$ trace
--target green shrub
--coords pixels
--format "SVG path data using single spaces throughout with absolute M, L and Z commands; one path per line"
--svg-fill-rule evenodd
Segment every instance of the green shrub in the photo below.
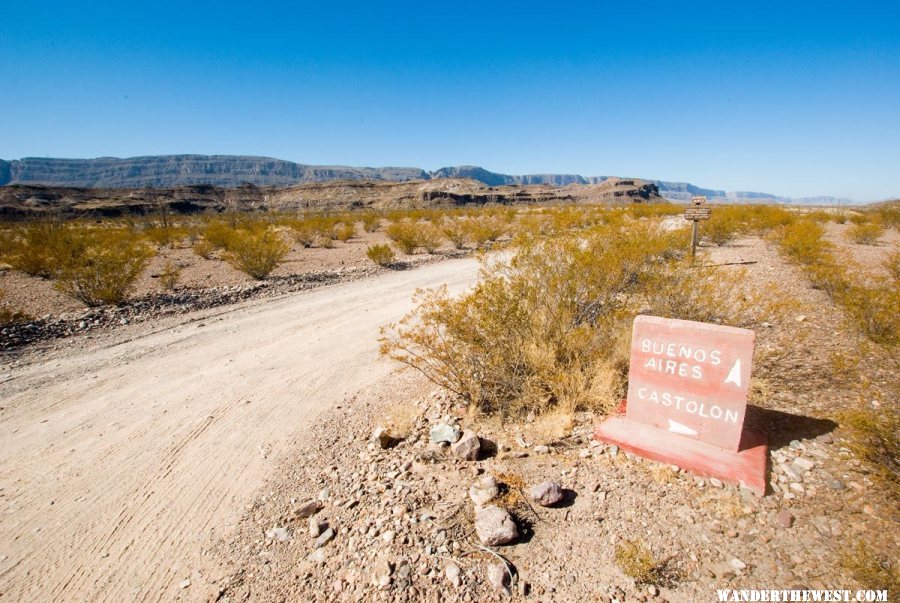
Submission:
M 226 260 L 237 269 L 258 280 L 264 280 L 279 265 L 290 250 L 290 246 L 278 234 L 268 230 L 259 230 L 257 231 L 236 231 L 237 233 L 231 242 L 229 251 L 226 255 Z
M 110 230 L 69 228 L 63 231 L 65 251 L 55 274 L 58 289 L 89 306 L 97 306 L 105 304 L 119 304 L 124 301 L 132 285 L 155 252 L 141 239 L 127 232 Z
M 871 408 L 866 404 L 862 404 L 858 407 L 844 412 L 838 415 L 839 424 L 848 430 L 850 436 L 848 441 L 849 447 L 856 456 L 867 464 L 869 468 L 880 481 L 888 486 L 894 494 L 900 494 L 900 413 L 890 406 L 878 409 Z
M 215 248 L 229 251 L 237 236 L 237 232 L 236 228 L 228 223 L 219 221 L 214 221 L 207 226 L 203 232 L 204 238 Z
M 395 260 L 395 254 L 392 248 L 386 244 L 375 244 L 367 248 L 367 254 L 368 258 L 378 265 L 383 267 L 391 265 Z

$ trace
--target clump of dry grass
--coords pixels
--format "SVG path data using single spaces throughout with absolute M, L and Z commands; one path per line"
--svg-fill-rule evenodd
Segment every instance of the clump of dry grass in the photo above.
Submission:
M 638 584 L 652 584 L 657 583 L 661 564 L 653 555 L 651 551 L 640 541 L 625 541 L 615 546 L 615 559 L 616 563 L 623 573 L 631 578 Z
M 499 495 L 492 502 L 497 505 L 509 509 L 514 508 L 518 505 L 527 503 L 525 492 L 527 487 L 527 483 L 523 477 L 517 474 L 509 473 L 499 473 L 494 476 L 498 483 L 499 491 Z
M 175 289 L 180 279 L 182 268 L 170 260 L 168 260 L 165 264 L 162 271 L 159 276 L 159 282 L 162 288 L 167 291 L 171 291 Z
M 386 267 L 394 263 L 396 256 L 392 248 L 386 244 L 375 244 L 367 248 L 367 257 L 377 265 L 379 266 Z
M 859 584 L 863 588 L 871 590 L 885 590 L 889 593 L 895 593 L 900 592 L 900 576 L 893 560 L 876 554 L 865 542 L 861 541 L 854 547 L 849 547 L 844 550 L 841 562 L 842 566 L 849 571 L 851 575 Z
M 32 317 L 25 313 L 16 309 L 8 307 L 4 305 L 5 306 L 0 306 L 0 327 L 3 327 L 18 324 L 30 321 Z M 0 290 L 0 301 L 4 297 L 4 293 Z

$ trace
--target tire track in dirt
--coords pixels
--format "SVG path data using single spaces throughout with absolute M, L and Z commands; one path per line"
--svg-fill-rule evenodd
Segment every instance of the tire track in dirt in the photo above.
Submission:
M 5 410 L 0 417 L 0 592 L 11 600 L 76 601 L 170 600 L 181 595 L 177 583 L 203 567 L 202 553 L 214 539 L 228 530 L 292 439 L 302 438 L 320 413 L 389 375 L 393 365 L 377 355 L 378 327 L 401 317 L 410 307 L 413 290 L 446 283 L 457 292 L 475 281 L 478 265 L 474 260 L 455 260 L 253 304 L 194 324 L 183 324 L 110 347 L 99 347 L 17 369 L 13 380 L 0 385 Z

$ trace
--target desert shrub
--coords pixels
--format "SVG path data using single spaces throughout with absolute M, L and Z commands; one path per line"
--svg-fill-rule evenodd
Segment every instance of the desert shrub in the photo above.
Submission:
M 258 280 L 264 280 L 281 262 L 290 250 L 290 246 L 276 233 L 269 230 L 258 230 L 254 231 L 237 231 L 232 241 L 225 259 L 237 269 Z
M 352 238 L 355 233 L 355 228 L 353 223 L 338 223 L 334 228 L 335 238 L 340 241 L 345 242 Z
M 849 240 L 857 244 L 873 245 L 884 234 L 884 227 L 878 222 L 867 222 L 865 223 L 859 223 L 855 224 L 848 229 L 846 235 Z
M 866 283 L 847 283 L 835 294 L 836 300 L 843 308 L 848 318 L 856 325 L 857 329 L 874 342 L 890 346 L 900 345 L 900 288 L 886 280 L 882 282 Z
M 107 304 L 118 304 L 124 301 L 132 285 L 155 252 L 140 238 L 126 231 L 68 228 L 63 231 L 65 250 L 55 274 L 58 289 L 89 306 L 97 306 Z
M 430 254 L 434 254 L 440 247 L 443 243 L 444 239 L 443 231 L 429 221 L 420 225 L 418 237 L 419 246 L 423 248 Z
M 312 247 L 315 243 L 319 235 L 318 231 L 314 224 L 304 221 L 298 221 L 291 224 L 292 234 L 296 242 L 306 248 Z
M 444 236 L 448 239 L 455 249 L 463 249 L 469 241 L 469 234 L 467 229 L 463 220 L 459 219 L 448 219 L 442 224 L 441 229 Z
M 894 249 L 883 262 L 883 266 L 892 277 L 894 280 L 900 280 L 900 249 Z
M 162 271 L 159 275 L 159 281 L 162 288 L 167 291 L 171 291 L 175 289 L 179 281 L 181 273 L 181 267 L 170 260 L 165 263 Z
M 144 230 L 144 235 L 152 242 L 159 247 L 163 247 L 167 246 L 174 247 L 176 243 L 188 234 L 187 229 L 170 226 L 153 226 Z
M 354 230 L 351 222 L 349 227 L 338 223 L 338 219 L 332 216 L 316 215 L 309 215 L 289 223 L 294 239 L 304 247 L 311 247 L 317 244 L 323 247 L 329 248 L 333 247 L 332 242 L 339 238 L 337 227 L 341 226 L 341 236 L 346 236 L 345 241 L 353 236 Z
M 192 249 L 194 254 L 204 259 L 211 259 L 216 247 L 206 239 L 201 239 L 194 244 Z
M 859 407 L 844 412 L 838 415 L 839 424 L 848 430 L 850 436 L 848 444 L 852 452 L 867 464 L 872 472 L 896 494 L 900 494 L 900 415 L 895 408 L 889 407 L 874 409 L 862 403 Z
M 228 223 L 223 221 L 213 221 L 203 231 L 204 238 L 215 248 L 225 250 L 230 250 L 232 245 L 236 240 L 238 236 L 238 232 L 235 227 Z
M 661 563 L 655 559 L 650 550 L 641 541 L 626 541 L 615 546 L 615 559 L 616 563 L 623 573 L 631 578 L 638 584 L 652 584 L 658 581 L 659 570 Z
M 893 202 L 881 204 L 875 208 L 874 213 L 877 217 L 878 221 L 888 228 L 900 229 L 900 201 L 893 201 Z
M 386 229 L 386 234 L 399 248 L 404 254 L 409 255 L 415 253 L 415 250 L 421 246 L 421 237 L 422 227 L 419 223 L 407 220 L 396 222 L 392 222 Z
M 532 241 L 522 246 L 511 261 L 485 265 L 482 279 L 472 292 L 460 298 L 449 298 L 445 289 L 423 292 L 416 298 L 420 305 L 398 325 L 392 325 L 383 331 L 382 352 L 421 371 L 426 377 L 459 395 L 484 412 L 516 415 L 528 411 L 542 412 L 554 407 L 569 409 L 604 406 L 620 398 L 622 391 L 609 392 L 622 384 L 606 372 L 624 372 L 627 359 L 627 347 L 616 343 L 627 337 L 637 301 L 628 295 L 638 292 L 649 269 L 669 260 L 681 243 L 678 238 L 646 226 L 624 230 L 602 227 L 574 236 Z
M 4 306 L 0 306 L 0 327 L 5 327 L 30 321 L 32 317 L 21 311 L 2 305 Z M 0 301 L 4 296 L 3 291 L 0 291 Z
M 854 580 L 862 587 L 869 590 L 884 590 L 890 593 L 900 592 L 900 574 L 895 564 L 896 560 L 876 554 L 865 541 L 860 540 L 855 546 L 846 548 L 842 554 L 841 565 L 849 571 Z
M 507 223 L 496 217 L 488 217 L 468 220 L 465 222 L 468 233 L 468 238 L 478 246 L 484 246 L 497 240 L 505 233 L 507 227 Z
M 779 245 L 786 255 L 798 263 L 805 265 L 815 264 L 821 260 L 824 254 L 830 251 L 831 245 L 823 239 L 824 230 L 822 226 L 814 222 L 806 220 L 798 220 L 783 227 L 778 236 Z
M 720 246 L 724 245 L 734 239 L 741 228 L 740 208 L 736 207 L 717 207 L 710 215 L 710 219 L 700 223 L 700 235 L 713 243 Z
M 367 248 L 367 257 L 376 264 L 380 266 L 390 266 L 395 260 L 395 254 L 392 248 L 386 244 L 375 244 Z
M 60 223 L 53 221 L 39 221 L 27 225 L 13 238 L 8 241 L 4 260 L 15 269 L 31 276 L 49 278 L 59 269 L 59 265 L 65 254 L 65 237 L 64 228 Z
M 683 206 L 670 203 L 633 203 L 627 206 L 627 212 L 633 217 L 637 219 L 644 218 L 654 218 L 672 215 L 677 215 L 683 213 Z
M 361 220 L 363 224 L 364 231 L 369 233 L 376 232 L 380 226 L 380 216 L 375 213 L 366 213 L 361 216 Z
M 837 224 L 845 224 L 847 220 L 846 214 L 843 210 L 839 210 L 833 214 L 833 221 Z

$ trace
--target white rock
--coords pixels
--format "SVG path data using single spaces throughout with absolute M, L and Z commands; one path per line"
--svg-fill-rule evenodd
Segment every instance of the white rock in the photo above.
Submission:
M 447 578 L 451 583 L 455 587 L 459 587 L 461 583 L 460 575 L 461 569 L 454 563 L 450 561 L 445 568 L 445 574 Z
M 518 537 L 518 528 L 507 511 L 499 507 L 491 505 L 476 511 L 475 529 L 480 541 L 487 546 L 494 546 L 509 543 Z
M 551 481 L 546 481 L 532 487 L 529 492 L 529 496 L 532 500 L 545 507 L 555 505 L 563 499 L 563 491 L 561 487 L 558 483 Z
M 495 498 L 499 493 L 498 484 L 493 476 L 488 475 L 469 488 L 469 495 L 476 507 L 482 507 Z
M 476 433 L 470 430 L 463 431 L 461 438 L 455 443 L 451 445 L 451 451 L 456 457 L 465 460 L 474 461 L 478 459 L 481 445 L 480 440 Z

